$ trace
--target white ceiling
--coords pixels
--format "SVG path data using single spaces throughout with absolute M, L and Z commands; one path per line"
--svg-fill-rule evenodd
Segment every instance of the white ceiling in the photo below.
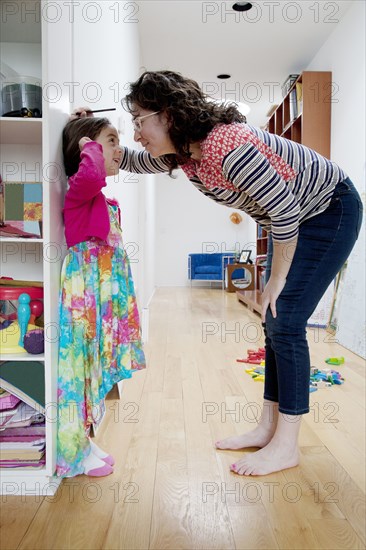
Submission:
M 289 74 L 302 72 L 308 65 L 355 0 L 339 1 L 268 1 L 252 2 L 253 8 L 249 12 L 238 13 L 231 10 L 232 1 L 169 0 L 145 0 L 137 2 L 139 10 L 135 17 L 139 22 L 143 69 L 150 70 L 170 69 L 197 80 L 206 92 L 214 97 L 246 102 L 252 109 L 247 116 L 248 122 L 254 125 L 263 125 L 266 120 L 266 113 L 272 104 L 281 102 L 281 86 Z M 215 75 L 228 72 L 232 77 L 227 80 L 218 80 Z

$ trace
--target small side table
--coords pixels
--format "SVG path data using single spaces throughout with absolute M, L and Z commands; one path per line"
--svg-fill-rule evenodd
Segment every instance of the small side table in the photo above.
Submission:
M 255 290 L 255 266 L 252 264 L 235 263 L 227 265 L 225 273 L 225 288 L 227 292 L 234 292 L 238 290 Z

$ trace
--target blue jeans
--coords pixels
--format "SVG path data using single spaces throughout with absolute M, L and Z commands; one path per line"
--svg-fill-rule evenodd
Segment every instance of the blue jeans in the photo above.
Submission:
M 285 286 L 276 303 L 277 317 L 274 318 L 269 307 L 266 314 L 266 321 L 264 325 L 265 339 L 265 376 L 264 399 L 279 403 L 279 412 L 291 415 L 299 415 L 309 412 L 310 357 L 306 335 L 307 322 L 328 287 L 347 259 L 357 239 L 362 221 L 362 204 L 359 196 L 351 181 L 348 178 L 336 186 L 330 205 L 324 212 L 305 221 L 300 225 L 298 241 L 295 253 Z M 267 260 L 267 281 L 270 275 L 273 245 L 270 238 Z

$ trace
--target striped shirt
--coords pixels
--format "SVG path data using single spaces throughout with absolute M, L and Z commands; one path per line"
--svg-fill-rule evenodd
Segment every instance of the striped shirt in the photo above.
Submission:
M 200 163 L 192 159 L 181 167 L 196 188 L 217 203 L 246 212 L 278 241 L 292 240 L 297 236 L 300 223 L 322 212 L 328 207 L 336 184 L 348 176 L 333 162 L 304 146 L 246 124 L 234 123 L 217 125 L 200 144 L 202 157 Z M 168 171 L 167 163 L 162 159 L 154 159 L 146 152 L 137 152 L 126 149 L 120 169 L 141 173 L 154 173 Z

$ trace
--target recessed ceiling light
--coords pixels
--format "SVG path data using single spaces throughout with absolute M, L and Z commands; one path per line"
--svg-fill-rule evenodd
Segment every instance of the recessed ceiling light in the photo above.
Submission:
M 232 9 L 235 11 L 242 12 L 250 10 L 253 6 L 250 2 L 237 2 L 233 4 Z
M 217 77 L 217 78 L 222 79 L 226 79 L 231 78 L 231 75 L 223 73 L 222 74 L 218 74 Z

